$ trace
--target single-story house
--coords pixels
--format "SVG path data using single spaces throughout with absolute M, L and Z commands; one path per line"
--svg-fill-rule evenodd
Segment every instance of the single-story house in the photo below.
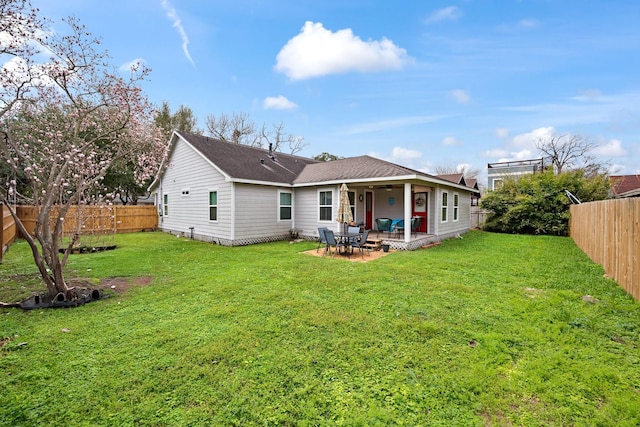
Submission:
M 367 155 L 326 162 L 223 141 L 209 137 L 175 131 L 171 138 L 166 163 L 150 187 L 158 206 L 159 228 L 164 231 L 230 246 L 234 246 L 289 239 L 293 233 L 301 238 L 312 240 L 318 239 L 318 227 L 327 227 L 338 232 L 343 225 L 336 221 L 341 183 L 348 186 L 350 203 L 354 221 L 368 229 L 376 230 L 376 218 L 404 219 L 407 225 L 415 215 L 423 218 L 421 229 L 413 231 L 408 226 L 400 233 L 379 233 L 379 238 L 395 249 L 414 250 L 426 244 L 465 233 L 470 229 L 470 201 L 475 189 Z

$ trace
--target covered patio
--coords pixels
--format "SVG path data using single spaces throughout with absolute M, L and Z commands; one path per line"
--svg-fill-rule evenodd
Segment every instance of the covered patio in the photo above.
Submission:
M 399 250 L 415 250 L 420 248 L 440 241 L 441 239 L 432 234 L 422 233 L 415 233 L 409 237 L 409 241 L 405 241 L 404 236 L 396 236 L 396 232 L 381 232 L 378 234 L 375 230 L 370 233 L 368 241 L 374 241 L 378 238 L 380 244 L 389 244 L 390 249 Z

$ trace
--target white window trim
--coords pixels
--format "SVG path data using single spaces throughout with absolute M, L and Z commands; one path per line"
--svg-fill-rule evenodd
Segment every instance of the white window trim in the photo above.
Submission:
M 277 205 L 278 203 L 277 212 L 277 217 L 279 222 L 292 222 L 294 217 L 294 196 L 292 191 L 284 190 L 278 190 L 278 193 L 277 198 L 278 196 Z M 291 218 L 289 219 L 282 219 L 281 216 L 281 208 L 283 207 L 289 207 L 291 210 Z M 291 195 L 291 204 L 289 205 L 281 205 L 281 194 L 284 194 L 282 193 L 286 193 Z
M 169 200 L 169 195 L 168 193 L 164 193 L 162 197 L 162 206 L 163 216 L 165 217 L 169 216 L 168 210 L 169 211 L 168 207 L 169 203 L 168 203 L 170 199 Z
M 492 190 L 496 190 L 497 189 L 496 184 L 503 184 L 503 178 L 494 178 L 492 181 Z
M 318 189 L 316 201 L 317 201 L 317 211 L 318 215 L 317 218 L 319 223 L 332 223 L 334 214 L 334 202 L 335 196 L 334 192 L 332 188 L 327 188 L 323 189 Z M 331 205 L 320 205 L 320 192 L 331 192 Z M 331 206 L 331 219 L 327 220 L 320 220 L 320 207 L 328 207 Z
M 207 194 L 207 218 L 210 223 L 215 223 L 219 222 L 219 205 L 220 199 L 219 201 L 220 193 L 218 189 L 219 188 L 211 188 L 213 189 L 208 189 Z M 213 192 L 217 193 L 216 194 L 216 202 L 218 202 L 214 205 L 210 205 L 210 193 L 212 193 Z M 216 218 L 215 220 L 211 220 L 210 208 L 212 207 L 215 206 L 216 208 Z
M 440 200 L 440 223 L 444 223 L 448 222 L 449 217 L 448 216 L 449 211 L 448 207 L 449 203 L 449 192 L 445 190 L 441 191 Z M 447 197 L 447 204 L 445 205 L 442 204 L 442 198 L 443 200 L 445 193 Z M 443 213 L 445 214 L 444 217 L 445 217 L 443 220 Z
M 460 213 L 460 197 L 459 193 L 455 192 L 453 194 L 453 222 L 457 222 L 459 221 Z M 456 202 L 457 199 L 457 204 Z

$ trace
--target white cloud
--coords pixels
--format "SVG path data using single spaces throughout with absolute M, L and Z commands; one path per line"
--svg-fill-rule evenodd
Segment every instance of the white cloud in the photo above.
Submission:
M 499 138 L 505 139 L 509 137 L 509 133 L 510 135 L 509 129 L 505 128 L 499 128 L 495 129 L 495 135 Z
M 133 60 L 122 64 L 119 68 L 119 70 L 123 72 L 130 72 L 134 70 L 139 69 L 145 63 L 144 59 L 140 58 L 137 58 Z
M 597 156 L 610 157 L 621 157 L 627 155 L 627 150 L 624 149 L 620 140 L 616 139 L 612 139 L 605 144 L 604 145 L 600 145 L 591 151 Z
M 584 90 L 580 90 L 578 96 L 571 98 L 573 100 L 585 102 L 590 102 L 595 101 L 602 97 L 602 91 L 598 89 L 586 89 Z
M 499 158 L 503 158 L 509 155 L 509 151 L 502 149 L 492 149 L 484 152 L 484 157 L 492 159 Z
M 461 104 L 465 104 L 469 103 L 470 99 L 469 95 L 466 91 L 458 89 L 450 92 L 450 96 L 457 102 Z
M 527 149 L 523 149 L 523 150 L 517 152 L 513 152 L 509 153 L 509 157 L 500 158 L 497 162 L 505 162 L 517 160 L 529 160 L 535 158 L 540 158 L 534 156 L 531 150 Z
M 461 163 L 456 166 L 456 171 L 459 173 L 464 173 L 467 171 L 471 170 L 473 167 L 473 165 L 469 163 Z
M 345 29 L 333 32 L 324 28 L 322 23 L 317 23 L 306 21 L 300 33 L 288 41 L 286 45 L 281 49 L 276 58 L 275 70 L 284 74 L 293 80 L 301 80 L 331 74 L 345 73 L 350 71 L 369 72 L 400 69 L 412 61 L 405 49 L 400 48 L 391 41 L 385 38 L 380 41 L 364 41 L 354 35 L 351 29 Z
M 411 160 L 418 159 L 422 157 L 422 153 L 416 150 L 412 150 L 396 146 L 392 150 L 391 154 L 392 158 L 396 161 L 405 162 L 410 162 Z
M 169 2 L 168 0 L 162 0 L 162 6 L 165 10 L 168 18 L 172 21 L 174 27 L 178 32 L 182 40 L 182 48 L 185 55 L 191 64 L 195 67 L 195 64 L 190 54 L 188 49 L 189 39 L 183 26 L 180 18 L 177 13 L 177 12 Z
M 345 133 L 349 135 L 373 132 L 378 132 L 401 127 L 417 125 L 435 122 L 448 116 L 441 115 L 443 116 L 410 116 L 387 120 L 381 120 L 365 123 L 355 125 L 345 131 Z
M 542 138 L 549 136 L 555 133 L 555 128 L 551 126 L 549 127 L 544 127 L 535 129 L 531 132 L 518 135 L 514 136 L 512 140 L 513 145 L 516 147 L 532 148 L 535 147 L 537 141 Z
M 450 6 L 445 8 L 437 10 L 429 15 L 425 20 L 425 24 L 429 24 L 447 20 L 452 21 L 459 19 L 462 15 L 461 9 L 455 6 Z
M 457 146 L 462 145 L 462 143 L 454 137 L 450 136 L 446 136 L 448 137 L 443 138 L 442 143 L 443 145 L 450 146 Z
M 536 28 L 540 25 L 539 21 L 534 19 L 524 19 L 518 22 L 518 27 L 528 29 Z
M 263 104 L 263 109 L 267 109 L 286 110 L 294 109 L 299 106 L 282 95 L 277 97 L 268 97 L 264 99 Z

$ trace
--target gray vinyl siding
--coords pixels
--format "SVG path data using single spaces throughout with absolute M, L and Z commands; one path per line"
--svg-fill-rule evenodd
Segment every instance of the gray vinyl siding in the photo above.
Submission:
M 440 186 L 434 195 L 437 199 L 435 204 L 436 206 L 433 212 L 434 223 L 437 228 L 436 234 L 441 236 L 446 235 L 465 232 L 470 229 L 470 193 L 461 191 L 457 189 L 448 187 Z M 441 221 L 442 195 L 443 191 L 448 193 L 448 197 L 447 222 Z M 454 222 L 454 194 L 459 194 L 458 215 L 458 220 Z
M 375 219 L 380 218 L 392 218 L 390 219 L 401 218 L 404 216 L 404 190 L 395 188 L 391 191 L 381 191 L 374 195 L 373 218 L 373 225 L 375 229 Z M 393 199 L 393 204 L 390 204 L 390 199 Z
M 232 187 L 218 171 L 185 143 L 178 141 L 172 155 L 172 161 L 163 176 L 161 184 L 157 190 L 161 201 L 165 193 L 169 198 L 169 214 L 159 218 L 159 226 L 164 231 L 187 235 L 191 232 L 190 227 L 194 227 L 194 234 L 198 236 L 214 236 L 224 239 L 231 239 L 232 232 L 231 221 L 231 201 Z M 218 193 L 218 220 L 214 222 L 209 220 L 209 193 L 215 189 Z M 182 195 L 182 189 L 189 189 L 189 194 L 188 198 Z
M 289 221 L 278 221 L 279 195 L 279 190 L 291 192 L 293 196 L 293 206 L 294 216 L 297 206 L 296 196 L 294 189 L 283 187 L 273 187 L 258 185 L 236 184 L 235 193 L 235 236 L 234 240 L 238 240 L 285 235 L 293 228 L 295 216 Z
M 335 231 L 338 231 L 338 223 L 334 220 L 330 221 L 319 221 L 319 215 L 318 194 L 319 190 L 333 190 L 332 198 L 333 210 L 332 218 L 336 218 L 339 198 L 338 187 L 315 187 L 313 188 L 302 188 L 296 189 L 294 197 L 295 201 L 295 212 L 294 216 L 295 222 L 295 227 L 301 235 L 318 237 L 318 227 L 327 227 Z

